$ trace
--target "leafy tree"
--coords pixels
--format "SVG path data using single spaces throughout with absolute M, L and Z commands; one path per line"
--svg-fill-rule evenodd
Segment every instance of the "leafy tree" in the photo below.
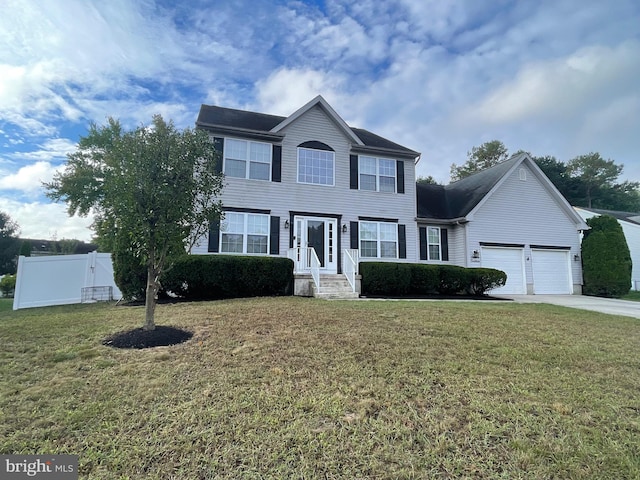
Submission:
M 541 157 L 533 157 L 533 159 L 540 168 L 554 185 L 571 205 L 579 206 L 583 204 L 583 197 L 581 193 L 581 183 L 580 179 L 575 178 L 570 175 L 565 164 L 552 156 L 545 156 Z
M 576 157 L 567 163 L 567 171 L 571 176 L 579 179 L 585 196 L 586 207 L 592 208 L 594 197 L 599 189 L 613 186 L 623 169 L 623 165 L 616 165 L 613 160 L 604 160 L 599 153 L 591 153 Z
M 582 244 L 582 256 L 584 283 L 583 294 L 606 297 L 621 297 L 629 292 L 631 284 L 632 261 L 629 250 L 622 228 L 616 219 L 607 215 L 589 218 L 586 223 L 592 228 L 586 231 Z
M 19 226 L 7 213 L 0 211 L 0 275 L 5 274 L 12 274 L 16 272 L 16 259 L 19 251 L 20 243 L 17 237 L 19 234 Z
M 21 256 L 30 257 L 32 249 L 31 242 L 27 240 L 25 240 L 21 243 L 19 255 Z
M 16 280 L 16 274 L 10 274 L 8 275 L 4 275 L 0 281 L 0 291 L 4 297 L 13 297 L 15 292 Z
M 56 175 L 51 183 L 46 185 L 48 197 L 67 202 L 69 214 L 85 215 L 92 209 L 96 218 L 94 227 L 103 240 L 101 246 L 113 247 L 113 254 L 132 255 L 146 270 L 145 313 L 144 330 L 155 330 L 154 316 L 161 274 L 171 268 L 175 256 L 189 248 L 208 230 L 209 222 L 220 217 L 221 205 L 217 199 L 222 187 L 222 175 L 216 171 L 217 154 L 207 132 L 188 129 L 177 131 L 172 122 L 166 123 L 160 115 L 155 115 L 150 126 L 141 126 L 132 131 L 125 132 L 118 121 L 110 118 L 105 126 L 91 125 L 88 135 L 80 139 L 76 152 L 69 154 L 66 169 Z
M 418 177 L 416 181 L 417 184 L 422 185 L 437 185 L 441 184 L 431 175 L 427 177 Z
M 452 164 L 450 168 L 450 173 L 451 181 L 456 181 L 502 162 L 508 158 L 508 150 L 504 144 L 498 140 L 483 143 L 480 147 L 473 147 L 471 151 L 467 154 L 468 158 L 467 162 L 460 166 Z

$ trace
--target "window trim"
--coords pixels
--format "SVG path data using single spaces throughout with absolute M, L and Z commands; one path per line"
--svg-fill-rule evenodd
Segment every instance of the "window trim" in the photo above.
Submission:
M 394 222 L 374 221 L 360 220 L 358 223 L 358 246 L 361 258 L 372 259 L 400 259 L 400 243 L 399 224 Z M 394 244 L 395 242 L 395 256 L 382 256 L 381 242 L 390 242 L 390 240 L 381 240 L 380 229 L 380 225 L 390 225 L 394 227 L 395 237 Z M 365 224 L 376 224 L 376 256 L 367 256 L 362 253 L 364 250 L 361 243 L 364 241 L 372 242 L 374 240 L 368 239 L 363 239 L 362 225 Z
M 233 137 L 224 137 L 223 158 L 223 173 L 230 178 L 234 178 L 250 180 L 265 181 L 272 181 L 273 161 L 273 144 L 266 142 L 262 142 Z M 228 140 L 243 142 L 246 144 L 246 160 L 235 159 L 228 157 Z M 250 158 L 250 145 L 252 144 L 267 145 L 269 152 L 269 162 L 253 161 Z M 240 177 L 226 174 L 227 166 L 227 159 L 234 160 L 245 161 L 245 177 Z M 268 165 L 268 178 L 250 178 L 251 170 L 251 163 Z
M 225 231 L 223 225 L 226 219 L 221 219 L 220 226 L 220 232 L 218 241 L 219 245 L 218 252 L 222 254 L 245 255 L 255 255 L 262 256 L 270 254 L 271 230 L 271 217 L 269 214 L 237 211 L 225 211 L 225 216 L 229 214 L 239 215 L 243 216 L 242 249 L 242 252 L 225 251 L 223 248 L 223 238 L 225 234 L 230 233 Z M 263 234 L 248 233 L 249 216 L 253 216 L 262 217 L 267 219 L 267 232 Z M 266 250 L 263 252 L 247 252 L 249 235 L 261 236 L 266 238 Z M 238 232 L 231 232 L 231 234 L 241 234 Z
M 368 155 L 358 155 L 358 189 L 365 191 L 372 191 L 383 193 L 398 193 L 398 182 L 397 161 L 394 159 L 383 157 L 376 157 Z M 375 161 L 375 189 L 362 188 L 363 183 L 362 180 L 362 175 L 372 176 L 374 174 L 368 173 L 363 173 L 362 161 L 365 159 L 371 159 Z M 381 190 L 380 187 L 380 177 L 392 178 L 393 191 Z M 381 161 L 386 161 L 392 164 L 393 175 L 382 175 L 380 171 L 381 167 Z
M 325 187 L 334 187 L 335 185 L 336 166 L 335 157 L 335 152 L 332 150 L 327 150 L 314 148 L 302 147 L 298 146 L 296 153 L 296 167 L 297 165 L 296 179 L 298 184 L 309 185 L 315 185 Z M 332 167 L 332 171 L 331 184 L 309 182 L 301 181 L 300 178 L 300 154 L 301 150 L 321 152 L 325 154 L 331 154 Z

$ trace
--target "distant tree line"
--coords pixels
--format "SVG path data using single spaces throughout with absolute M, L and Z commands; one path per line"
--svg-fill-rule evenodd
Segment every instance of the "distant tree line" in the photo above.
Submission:
M 530 154 L 532 158 L 545 174 L 572 206 L 634 212 L 640 211 L 640 182 L 620 181 L 619 178 L 625 166 L 616 164 L 612 159 L 605 160 L 597 151 L 573 158 L 565 163 L 552 156 L 535 156 Z M 456 181 L 502 162 L 509 158 L 508 150 L 500 140 L 493 140 L 473 148 L 467 153 L 468 159 L 463 165 L 452 164 L 450 170 L 451 180 Z M 418 183 L 435 183 L 432 177 L 418 179 Z M 515 153 L 524 153 L 521 150 Z
M 0 275 L 11 274 L 15 274 L 17 270 L 18 255 L 29 256 L 37 254 L 59 255 L 72 254 L 83 254 L 97 249 L 97 245 L 92 243 L 86 243 L 79 240 L 71 239 L 64 239 L 58 240 L 54 238 L 50 240 L 36 239 L 24 239 L 19 237 L 20 231 L 18 224 L 5 212 L 0 211 Z

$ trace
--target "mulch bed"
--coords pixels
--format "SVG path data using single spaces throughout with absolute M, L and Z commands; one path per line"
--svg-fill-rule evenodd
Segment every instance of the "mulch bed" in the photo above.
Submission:
M 168 326 L 158 326 L 153 330 L 144 330 L 141 328 L 119 332 L 109 336 L 101 344 L 115 348 L 132 349 L 141 349 L 174 345 L 187 341 L 193 336 L 192 332 Z

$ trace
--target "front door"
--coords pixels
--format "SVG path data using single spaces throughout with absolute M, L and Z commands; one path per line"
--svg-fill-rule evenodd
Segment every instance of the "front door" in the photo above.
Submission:
M 320 263 L 320 268 L 323 273 L 337 273 L 337 219 L 317 217 L 307 217 L 295 216 L 295 228 L 294 245 L 297 247 L 308 247 L 314 249 Z

